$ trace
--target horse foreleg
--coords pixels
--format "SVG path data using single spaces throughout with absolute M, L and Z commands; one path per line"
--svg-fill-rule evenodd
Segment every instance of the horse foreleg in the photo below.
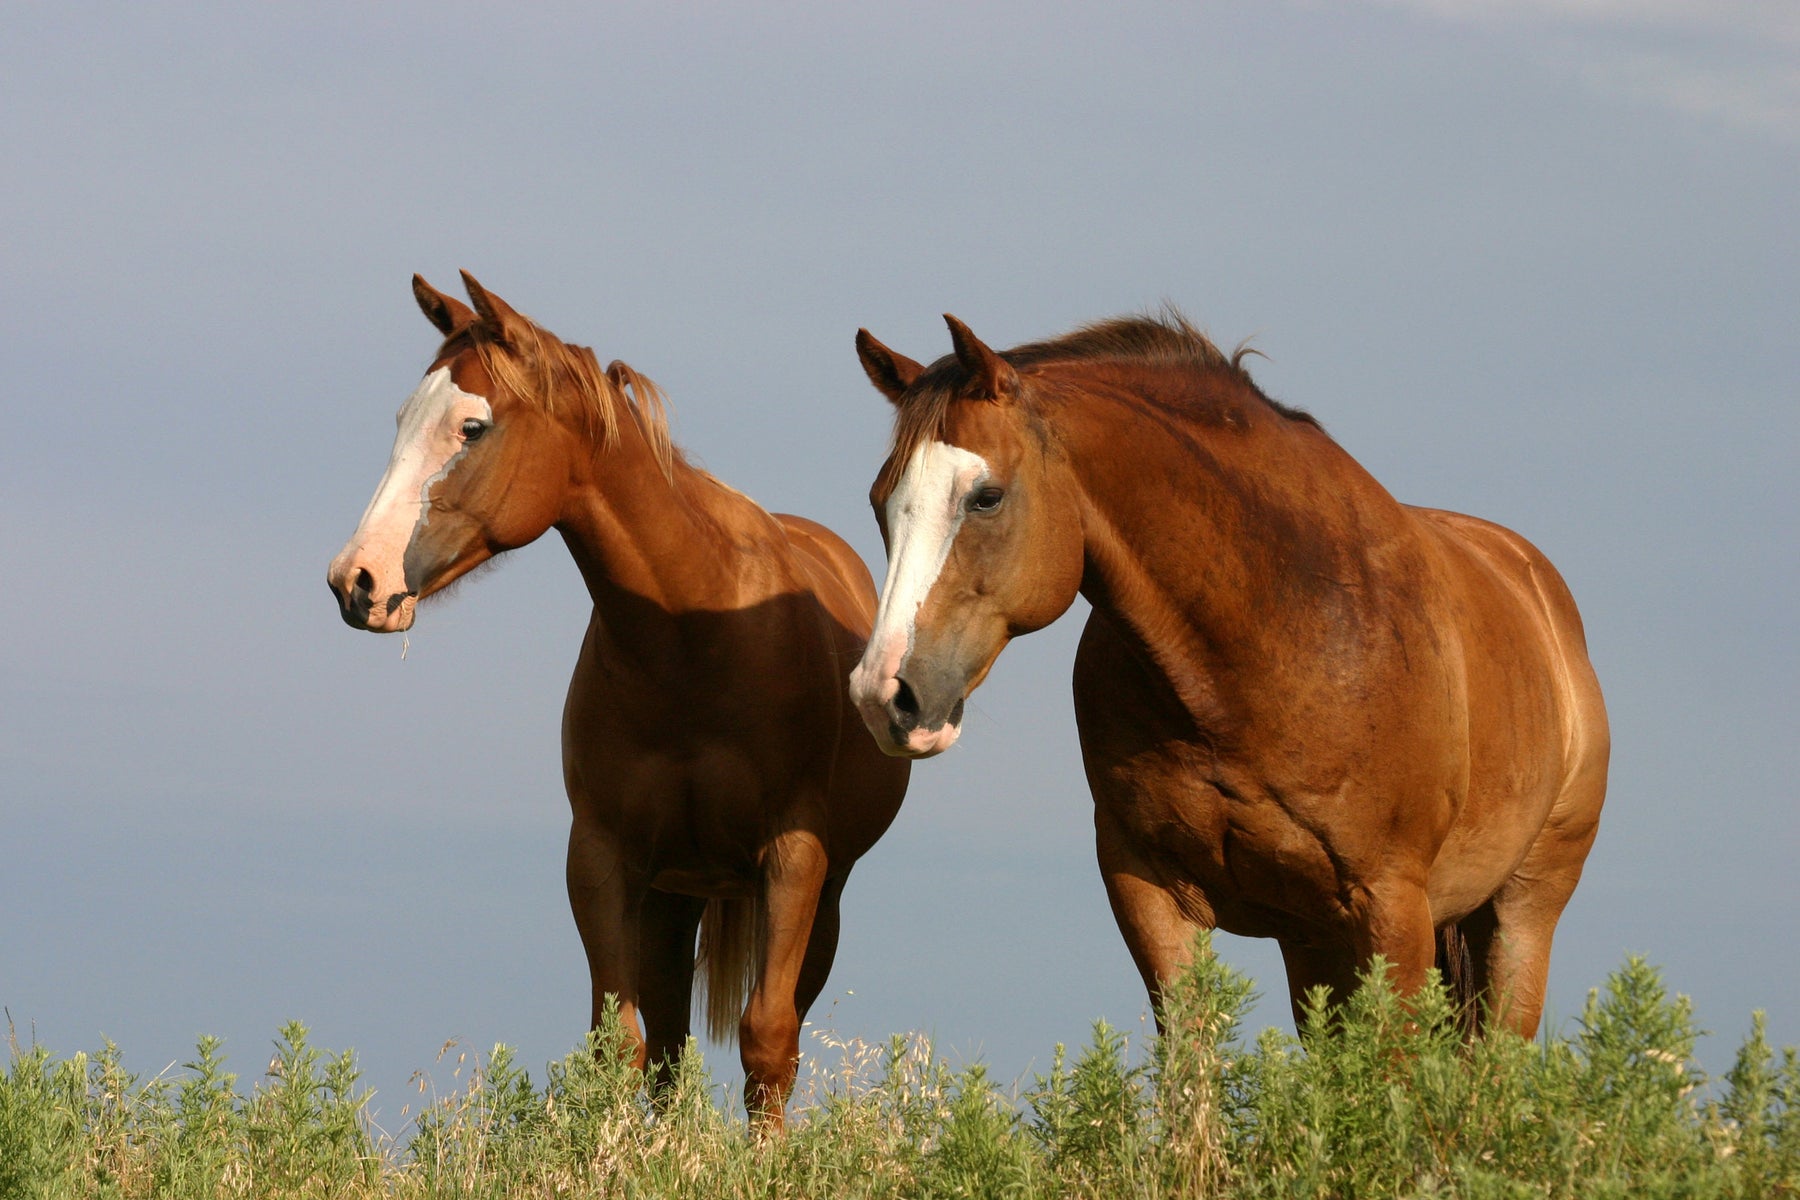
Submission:
M 639 996 L 645 1029 L 646 1053 L 653 1089 L 660 1091 L 666 1083 L 669 1068 L 679 1059 L 690 1032 L 697 928 L 707 901 L 700 898 L 651 890 L 646 893 L 640 906 L 638 975 Z
M 784 1123 L 785 1105 L 797 1072 L 799 1020 L 796 995 L 829 862 L 821 841 L 809 831 L 797 830 L 781 835 L 771 844 L 765 858 L 763 882 L 766 917 L 764 958 L 739 1030 L 741 1060 L 746 1073 L 745 1106 L 763 1132 L 778 1131 Z
M 1352 908 L 1357 919 L 1350 936 L 1355 971 L 1366 972 L 1377 955 L 1388 964 L 1388 982 L 1398 995 L 1410 997 L 1426 982 L 1427 973 L 1436 961 L 1436 934 L 1428 894 L 1421 880 L 1403 877 L 1381 881 L 1360 890 L 1360 899 Z
M 1297 1030 L 1304 1027 L 1307 995 L 1315 988 L 1323 986 L 1330 992 L 1330 1004 L 1336 1005 L 1346 999 L 1355 988 L 1357 981 L 1355 957 L 1345 948 L 1323 947 L 1282 941 L 1280 945 L 1290 994 L 1291 1011 Z
M 803 1021 L 823 989 L 833 964 L 839 936 L 840 920 L 839 902 L 848 875 L 827 878 L 821 890 L 795 993 L 795 1004 L 798 1016 Z
M 571 829 L 566 870 L 570 904 L 589 965 L 591 984 L 591 1029 L 601 1027 L 608 994 L 616 996 L 621 1024 L 633 1044 L 633 1063 L 642 1069 L 646 1060 L 646 1044 L 639 1020 L 639 907 L 642 896 L 628 885 L 624 859 L 613 837 L 578 820 Z
M 1175 896 L 1160 881 L 1150 864 L 1138 853 L 1103 804 L 1096 807 L 1096 849 L 1100 869 L 1115 920 L 1142 979 L 1161 1029 L 1161 1001 L 1163 985 L 1190 963 L 1193 938 L 1201 925 L 1186 916 Z

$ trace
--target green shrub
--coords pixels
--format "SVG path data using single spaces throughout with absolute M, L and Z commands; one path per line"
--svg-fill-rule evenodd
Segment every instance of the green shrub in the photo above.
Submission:
M 692 1042 L 652 1100 L 614 1008 L 584 1046 L 548 1065 L 540 1088 L 506 1047 L 459 1059 L 454 1090 L 430 1098 L 400 1138 L 374 1131 L 353 1056 L 312 1049 L 301 1024 L 283 1026 L 268 1073 L 244 1096 L 210 1037 L 175 1076 L 143 1080 L 125 1071 L 116 1046 L 55 1061 L 43 1047 L 11 1044 L 11 1065 L 0 1081 L 0 1200 L 108 1197 L 705 1197 L 710 1198 L 1193 1197 L 1714 1197 L 1758 1200 L 1800 1196 L 1800 1055 L 1768 1046 L 1761 1012 L 1723 1080 L 1711 1085 L 1691 1060 L 1697 1034 L 1689 1001 L 1669 995 L 1656 969 L 1634 957 L 1590 996 L 1571 1034 L 1533 1042 L 1501 1033 L 1466 1044 L 1451 1001 L 1435 975 L 1416 996 L 1397 997 L 1380 962 L 1345 1006 L 1328 1012 L 1321 993 L 1307 999 L 1298 1039 L 1268 1029 L 1249 1047 L 1240 1036 L 1252 989 L 1199 940 L 1191 969 L 1164 991 L 1161 1036 L 1141 1047 L 1102 1021 L 1071 1066 L 1064 1048 L 1018 1095 L 997 1086 L 981 1063 L 955 1069 L 918 1035 L 876 1045 L 816 1035 L 782 1137 L 755 1137 L 734 1101 L 724 1104 Z

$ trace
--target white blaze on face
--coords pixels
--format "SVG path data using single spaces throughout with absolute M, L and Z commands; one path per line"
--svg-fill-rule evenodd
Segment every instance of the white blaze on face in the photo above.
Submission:
M 397 419 L 398 430 L 390 462 L 355 532 L 333 566 L 354 564 L 372 572 L 383 592 L 405 591 L 403 557 L 416 529 L 423 521 L 431 487 L 445 476 L 467 445 L 460 432 L 462 423 L 472 418 L 491 423 L 492 411 L 487 399 L 457 388 L 446 365 L 429 373 L 400 409 Z
M 932 440 L 921 444 L 907 461 L 885 507 L 890 559 L 873 630 L 865 654 L 851 677 L 852 696 L 862 705 L 884 705 L 898 692 L 898 672 L 913 641 L 915 619 L 945 564 L 967 511 L 966 497 L 988 478 L 988 462 L 969 450 Z

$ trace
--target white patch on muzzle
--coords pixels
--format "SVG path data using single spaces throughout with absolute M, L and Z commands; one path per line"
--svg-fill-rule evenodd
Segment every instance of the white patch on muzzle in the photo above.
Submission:
M 885 705 L 898 690 L 898 673 L 912 644 L 917 615 L 936 582 L 967 513 L 967 497 L 987 479 L 990 470 L 984 458 L 970 451 L 940 441 L 922 443 L 908 460 L 886 505 L 889 561 L 874 626 L 865 654 L 851 677 L 851 695 L 860 706 Z

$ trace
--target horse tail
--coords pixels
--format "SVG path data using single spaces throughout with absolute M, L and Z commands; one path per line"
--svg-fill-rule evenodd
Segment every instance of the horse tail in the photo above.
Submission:
M 1436 965 L 1448 991 L 1465 1041 L 1473 1040 L 1477 1030 L 1479 998 L 1476 993 L 1475 970 L 1469 945 L 1458 924 L 1449 924 L 1438 929 L 1436 935 Z
M 713 1041 L 728 1044 L 734 1042 L 747 1001 L 756 981 L 765 949 L 765 906 L 760 896 L 709 899 L 702 914 L 696 966 L 704 968 L 706 1031 Z

